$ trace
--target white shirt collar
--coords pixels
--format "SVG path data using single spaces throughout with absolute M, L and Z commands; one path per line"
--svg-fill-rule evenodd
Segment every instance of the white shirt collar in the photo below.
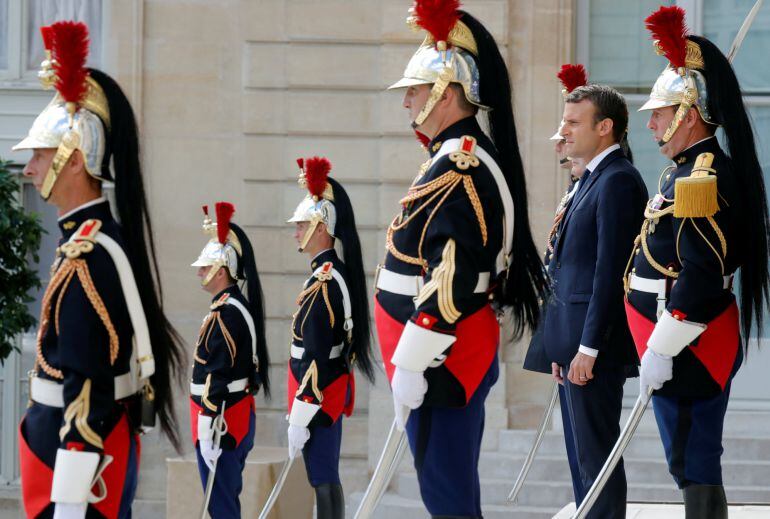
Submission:
M 58 219 L 59 222 L 86 208 L 94 206 L 107 201 L 106 196 L 101 196 L 97 198 L 83 204 L 62 215 Z
M 620 149 L 620 144 L 616 143 L 607 148 L 597 155 L 588 163 L 586 167 L 586 171 L 593 172 L 598 166 L 605 157 L 615 150 Z

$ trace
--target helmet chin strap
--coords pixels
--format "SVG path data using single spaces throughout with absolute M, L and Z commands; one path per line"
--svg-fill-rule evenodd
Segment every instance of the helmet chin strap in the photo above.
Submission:
M 70 130 L 65 133 L 58 147 L 55 155 L 43 181 L 40 192 L 41 197 L 45 200 L 48 200 L 56 180 L 74 152 L 80 146 L 80 135 L 76 131 Z
M 211 268 L 203 280 L 202 279 L 201 285 L 205 287 L 213 278 L 219 270 L 225 264 L 220 260 L 216 260 L 211 266 Z
M 298 252 L 304 252 L 304 250 L 308 244 L 317 226 L 321 221 L 318 217 L 313 217 L 313 219 L 309 221 L 309 226 L 304 235 L 300 244 L 298 248 Z
M 658 142 L 659 148 L 669 142 L 679 127 L 686 117 L 689 110 L 694 106 L 697 101 L 698 95 L 694 81 L 689 74 L 685 79 L 687 85 L 683 95 L 682 100 L 671 122 L 663 136 Z
M 441 98 L 449 84 L 450 84 L 454 77 L 454 70 L 450 67 L 444 67 L 442 71 L 431 89 L 428 99 L 418 115 L 412 124 L 413 129 L 416 129 L 423 124 L 432 111 L 435 106 Z

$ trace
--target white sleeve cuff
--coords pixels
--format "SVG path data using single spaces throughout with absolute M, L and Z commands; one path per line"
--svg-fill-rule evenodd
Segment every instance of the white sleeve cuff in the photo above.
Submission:
M 599 355 L 599 350 L 582 345 L 580 345 L 578 350 L 579 352 L 589 356 L 595 358 Z
M 404 328 L 391 361 L 395 366 L 416 372 L 424 372 L 433 360 L 440 355 L 455 342 L 456 336 L 436 332 L 419 326 L 410 320 Z
M 198 417 L 198 421 L 197 425 L 198 429 L 198 440 L 209 440 L 213 439 L 214 428 L 213 427 L 213 417 L 201 413 Z
M 51 501 L 55 503 L 87 503 L 100 461 L 100 454 L 93 452 L 60 449 L 57 450 L 51 492 Z
M 321 406 L 317 404 L 313 404 L 299 399 L 295 399 L 292 406 L 291 413 L 289 417 L 289 424 L 302 427 L 307 427 L 314 416 L 320 410 Z
M 707 327 L 705 324 L 697 323 L 676 318 L 671 313 L 666 310 L 660 317 L 647 343 L 648 348 L 661 355 L 676 356 L 687 346 L 691 344 Z

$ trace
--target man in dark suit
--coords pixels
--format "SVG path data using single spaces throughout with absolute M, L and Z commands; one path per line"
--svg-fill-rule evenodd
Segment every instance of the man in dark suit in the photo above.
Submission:
M 564 385 L 565 398 L 561 398 L 561 409 L 568 419 L 567 442 L 572 436 L 576 455 L 571 472 L 578 475 L 578 480 L 573 482 L 578 506 L 594 481 L 618 437 L 623 388 L 627 375 L 636 374 L 637 356 L 624 316 L 622 275 L 642 218 L 634 211 L 642 211 L 648 195 L 639 173 L 628 160 L 620 145 L 627 131 L 628 113 L 625 101 L 616 90 L 602 85 L 591 84 L 574 89 L 566 98 L 561 135 L 565 139 L 567 154 L 587 165 L 576 193 L 572 196 L 554 239 L 554 250 L 548 265 L 553 293 L 548 305 L 543 330 L 543 345 L 555 378 Z M 626 482 L 621 461 L 588 517 L 606 519 L 625 518 Z

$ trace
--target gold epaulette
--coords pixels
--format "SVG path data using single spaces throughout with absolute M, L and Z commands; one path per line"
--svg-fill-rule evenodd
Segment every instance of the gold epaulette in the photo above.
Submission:
M 314 273 L 314 277 L 320 281 L 325 282 L 331 280 L 333 276 L 332 274 L 333 266 L 332 262 L 327 261 Z
M 224 293 L 219 299 L 210 305 L 210 309 L 212 310 L 216 310 L 226 304 L 228 299 L 229 299 L 230 295 L 229 293 Z
M 456 164 L 458 169 L 464 171 L 471 167 L 479 167 L 480 162 L 475 152 L 477 141 L 473 136 L 465 136 L 461 137 L 460 149 L 449 154 L 449 159 Z
M 698 155 L 689 177 L 679 178 L 675 182 L 674 216 L 678 218 L 694 218 L 711 217 L 719 210 L 718 199 L 717 177 L 712 174 L 717 172 L 711 167 L 714 155 L 707 152 Z
M 102 222 L 97 219 L 89 219 L 82 223 L 78 229 L 69 240 L 60 246 L 59 249 L 64 256 L 69 259 L 73 259 L 78 258 L 81 254 L 90 253 L 94 248 L 96 241 L 96 236 L 101 228 Z

